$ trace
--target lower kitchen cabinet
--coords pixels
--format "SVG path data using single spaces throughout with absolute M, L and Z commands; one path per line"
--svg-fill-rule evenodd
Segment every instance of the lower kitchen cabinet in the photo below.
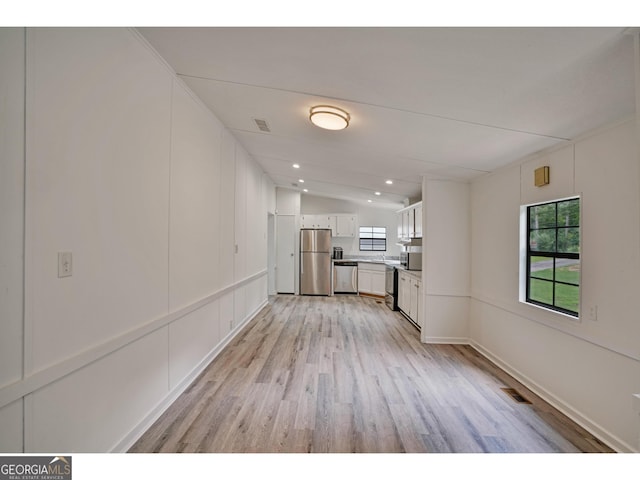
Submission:
M 420 313 L 422 309 L 422 297 L 421 290 L 422 284 L 421 279 L 414 275 L 405 271 L 399 271 L 398 280 L 398 306 L 403 313 L 408 317 L 417 325 L 421 327 L 421 322 Z
M 359 293 L 369 294 L 379 296 L 385 296 L 385 270 L 386 268 L 384 264 L 380 264 L 358 263 L 358 289 Z

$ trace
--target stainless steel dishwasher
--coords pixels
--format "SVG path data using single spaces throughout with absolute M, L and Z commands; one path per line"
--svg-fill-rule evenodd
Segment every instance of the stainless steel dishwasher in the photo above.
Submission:
M 358 293 L 358 266 L 357 262 L 343 261 L 341 262 L 334 262 L 333 274 L 334 288 L 334 293 Z

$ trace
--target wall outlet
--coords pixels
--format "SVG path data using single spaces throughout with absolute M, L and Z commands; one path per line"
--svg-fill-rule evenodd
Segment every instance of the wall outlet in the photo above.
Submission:
M 598 313 L 598 309 L 597 305 L 593 305 L 588 308 L 588 315 L 589 319 L 593 321 L 597 321 Z
M 68 277 L 72 275 L 72 252 L 58 252 L 58 278 Z

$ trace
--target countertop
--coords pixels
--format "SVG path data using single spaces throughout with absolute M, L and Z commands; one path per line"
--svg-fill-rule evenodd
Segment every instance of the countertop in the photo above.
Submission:
M 396 266 L 400 266 L 400 261 L 392 259 L 385 260 L 381 259 L 362 257 L 358 258 L 354 258 L 332 259 L 335 264 L 350 262 L 364 263 L 381 264 Z
M 403 266 L 401 265 L 399 260 L 391 259 L 385 260 L 377 258 L 359 257 L 361 258 L 354 258 L 332 259 L 333 264 L 350 263 L 359 263 L 380 264 L 393 266 L 397 268 L 398 270 L 403 271 L 421 280 L 422 275 L 422 271 L 416 270 L 408 270 Z
M 415 277 L 419 279 L 423 278 L 422 277 L 422 271 L 418 270 L 408 270 L 402 266 L 398 266 L 397 269 L 402 271 Z

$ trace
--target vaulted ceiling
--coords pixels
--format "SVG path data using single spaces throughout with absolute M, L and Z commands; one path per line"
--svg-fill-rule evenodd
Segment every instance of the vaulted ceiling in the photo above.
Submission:
M 185 82 L 218 117 L 277 184 L 291 188 L 308 189 L 309 193 L 364 202 L 371 200 L 382 207 L 398 207 L 406 197 L 420 197 L 421 176 L 466 182 L 528 155 L 568 141 L 585 132 L 632 114 L 635 109 L 633 39 L 623 28 L 293 28 L 190 28 L 152 28 L 138 30 Z M 310 107 L 320 104 L 334 105 L 348 111 L 352 121 L 344 131 L 320 130 L 308 121 Z M 265 120 L 270 132 L 261 131 L 254 120 Z

